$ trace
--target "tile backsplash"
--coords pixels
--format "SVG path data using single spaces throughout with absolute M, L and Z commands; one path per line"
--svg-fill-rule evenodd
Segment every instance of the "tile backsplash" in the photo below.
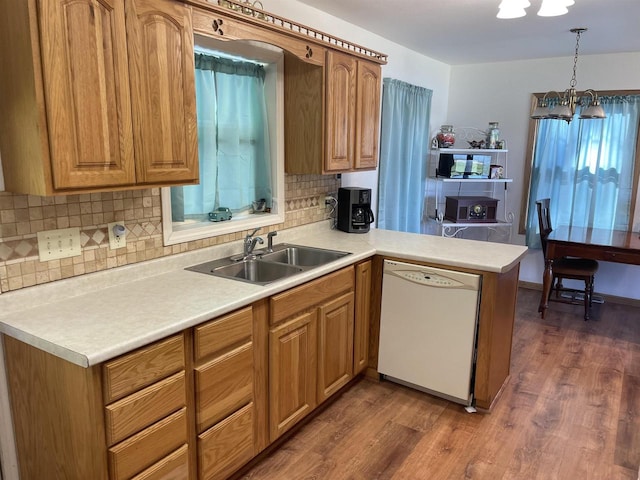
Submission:
M 160 189 L 154 189 L 49 197 L 43 197 L 0 192 L 0 291 L 5 292 L 80 275 L 237 240 L 243 238 L 243 232 L 236 233 L 163 247 L 162 231 Z M 329 213 L 324 203 L 324 197 L 329 193 L 336 193 L 341 181 L 334 176 L 308 175 L 285 175 L 285 223 L 273 226 L 271 230 L 280 230 L 326 220 Z M 40 262 L 38 255 L 37 232 L 70 227 L 80 227 L 82 254 L 76 257 Z M 127 230 L 127 247 L 116 250 L 109 250 L 107 223 L 124 219 Z

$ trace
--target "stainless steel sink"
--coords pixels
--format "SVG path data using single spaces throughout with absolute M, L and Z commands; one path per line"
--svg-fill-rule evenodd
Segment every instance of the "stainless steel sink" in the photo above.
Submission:
M 348 255 L 349 253 L 345 252 L 315 248 L 311 247 L 287 245 L 283 244 L 278 249 L 271 253 L 266 253 L 261 256 L 262 260 L 273 262 L 278 262 L 286 264 L 307 267 L 320 266 Z
M 274 252 L 255 251 L 256 259 L 243 260 L 237 255 L 185 268 L 188 270 L 225 278 L 243 281 L 259 285 L 264 285 L 329 263 L 350 254 L 346 252 L 287 244 L 281 244 L 274 247 Z
M 244 281 L 255 284 L 264 285 L 269 283 L 301 272 L 302 268 L 286 264 L 264 261 L 256 259 L 244 261 L 233 261 L 229 259 L 223 259 L 186 268 L 189 270 L 221 277 Z
M 250 260 L 246 261 L 242 261 L 232 264 L 214 268 L 211 274 L 247 281 L 258 284 L 266 284 L 279 279 L 301 272 L 301 268 L 279 263 L 270 262 L 259 260 Z

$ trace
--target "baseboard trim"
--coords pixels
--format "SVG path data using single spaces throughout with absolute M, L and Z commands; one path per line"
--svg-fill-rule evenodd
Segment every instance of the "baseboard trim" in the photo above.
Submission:
M 594 292 L 594 293 L 603 298 L 606 302 L 637 307 L 640 307 L 640 299 L 635 299 L 605 294 Z M 519 287 L 534 290 L 542 291 L 542 284 L 537 283 L 533 282 L 523 281 L 519 281 Z

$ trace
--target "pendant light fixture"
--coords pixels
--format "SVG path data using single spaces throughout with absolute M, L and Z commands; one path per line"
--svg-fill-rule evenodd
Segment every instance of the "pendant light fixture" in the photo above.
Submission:
M 510 19 L 522 17 L 526 15 L 525 9 L 532 5 L 529 0 L 502 0 L 499 7 L 497 18 L 504 19 Z M 542 3 L 538 12 L 537 15 L 546 17 L 563 15 L 569 12 L 567 7 L 575 4 L 575 0 L 542 0 Z
M 499 10 L 496 18 L 505 19 L 509 19 L 522 17 L 526 15 L 525 9 L 531 5 L 528 0 L 502 0 L 499 6 Z
M 537 15 L 546 17 L 555 16 L 559 16 L 568 13 L 568 7 L 576 3 L 572 0 L 543 0 L 543 1 Z
M 576 43 L 574 59 L 573 72 L 569 88 L 561 95 L 555 91 L 550 91 L 544 94 L 531 116 L 532 119 L 558 119 L 565 120 L 569 123 L 572 119 L 575 113 L 578 102 L 577 92 L 575 88 L 577 83 L 576 76 L 579 47 L 580 35 L 588 29 L 586 28 L 574 28 L 569 31 L 576 34 Z M 591 89 L 588 89 L 583 92 L 591 96 L 586 107 L 581 110 L 579 119 L 605 119 L 606 115 L 599 101 L 597 92 Z M 557 96 L 558 100 L 558 105 L 550 108 L 547 99 L 553 95 Z

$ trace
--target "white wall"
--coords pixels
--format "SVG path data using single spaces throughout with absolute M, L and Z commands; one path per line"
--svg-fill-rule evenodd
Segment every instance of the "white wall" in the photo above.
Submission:
M 451 66 L 424 56 L 338 18 L 294 0 L 270 0 L 264 7 L 271 12 L 361 45 L 389 56 L 388 64 L 382 67 L 383 77 L 390 77 L 433 90 L 430 126 L 431 132 L 424 132 L 429 138 L 446 119 Z M 378 175 L 377 171 L 343 174 L 342 185 L 372 188 L 372 200 L 375 212 L 377 204 L 377 187 Z M 415 200 L 421 202 L 422 198 Z
M 500 122 L 501 137 L 507 140 L 509 151 L 508 173 L 515 180 L 509 191 L 509 207 L 516 215 L 516 224 L 518 224 L 522 196 L 525 155 L 528 132 L 531 93 L 552 90 L 563 90 L 568 88 L 572 73 L 573 57 L 564 57 L 536 60 L 456 66 L 452 67 L 447 123 L 463 126 L 474 126 L 485 129 L 490 121 Z M 577 89 L 593 88 L 599 90 L 628 89 L 640 89 L 640 52 L 620 54 L 579 56 L 577 75 Z M 640 268 L 616 264 L 602 264 L 596 280 L 596 291 L 640 300 L 640 292 L 636 287 L 640 282 Z M 542 257 L 539 251 L 532 251 L 522 265 L 520 276 L 522 280 L 541 283 Z M 634 230 L 640 229 L 640 205 L 634 223 Z M 514 235 L 515 242 L 524 244 L 524 235 Z

